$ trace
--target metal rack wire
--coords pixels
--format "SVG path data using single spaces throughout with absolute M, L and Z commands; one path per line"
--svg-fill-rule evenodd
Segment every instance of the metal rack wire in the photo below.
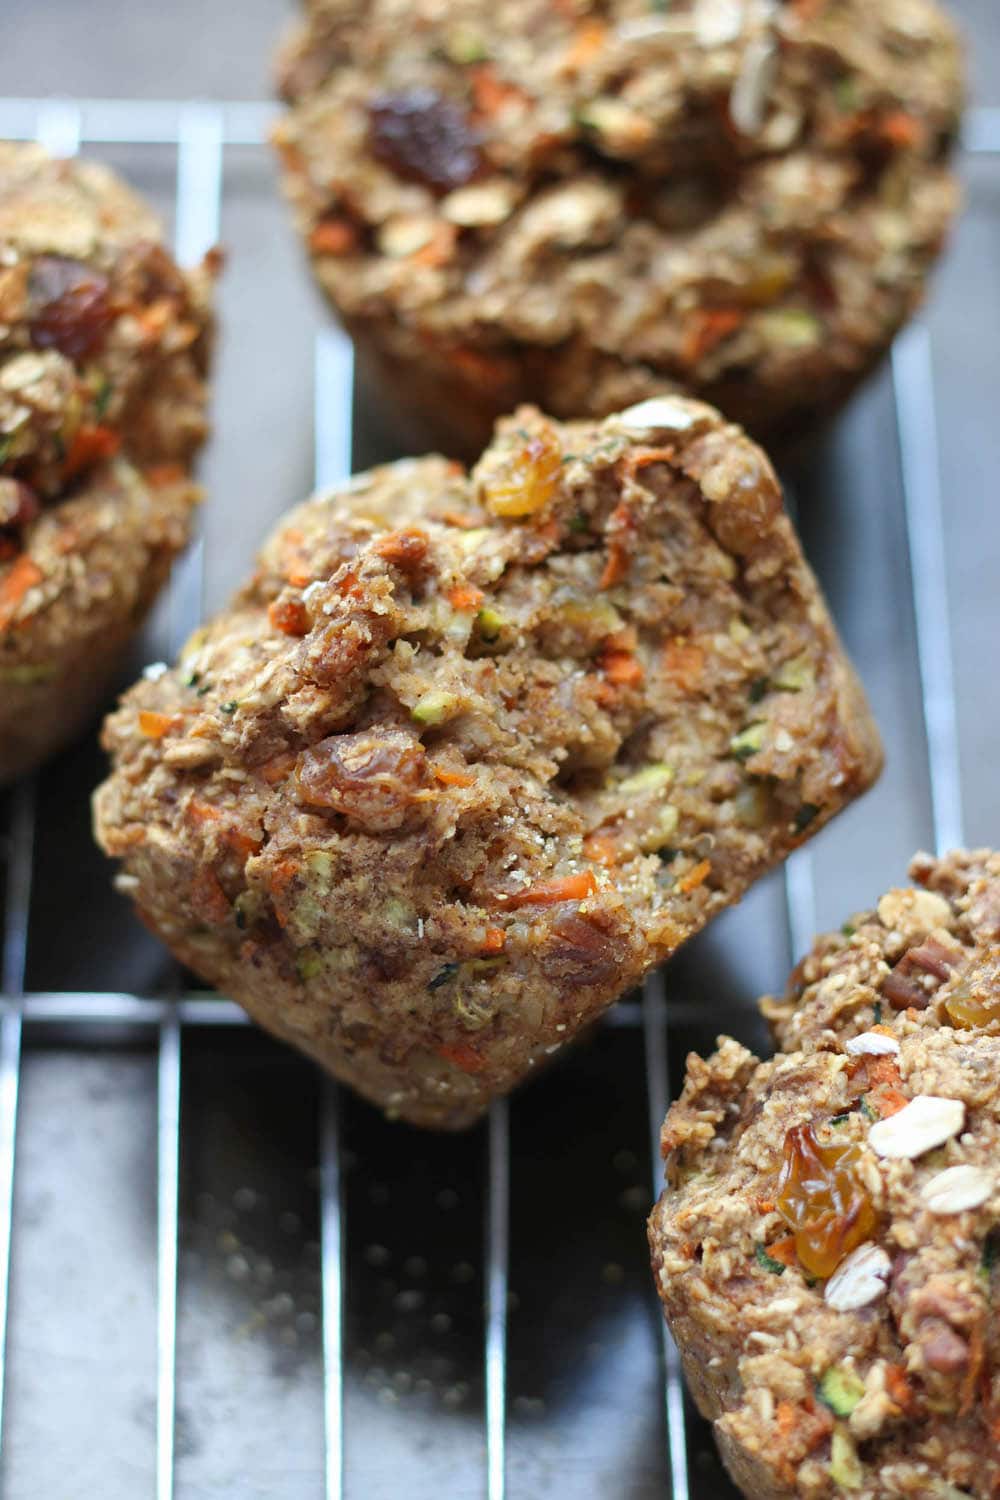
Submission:
M 98 1037 L 106 1028 L 128 1026 L 157 1039 L 157 1251 L 156 1500 L 172 1500 L 175 1474 L 179 1154 L 181 1134 L 182 1036 L 193 1027 L 248 1024 L 242 1011 L 224 1000 L 176 993 L 156 997 L 102 993 L 26 993 L 25 984 L 34 836 L 34 786 L 29 778 L 12 793 L 6 843 L 0 1014 L 0 1441 L 2 1429 L 21 1054 L 25 1028 L 55 1031 L 70 1024 Z M 892 364 L 935 838 L 940 850 L 963 840 L 958 735 L 944 559 L 942 509 L 930 340 L 919 323 L 897 341 Z M 0 137 L 40 140 L 60 154 L 73 154 L 82 143 L 167 146 L 176 149 L 176 245 L 181 261 L 193 261 L 218 238 L 226 149 L 263 144 L 271 114 L 269 105 L 94 101 L 0 100 Z M 504 1100 L 491 1111 L 484 1165 L 488 1186 L 485 1226 L 484 1461 L 479 1483 L 488 1500 L 505 1500 L 506 1484 L 507 1311 L 511 1161 L 509 1105 Z M 344 1493 L 344 1328 L 346 1226 L 337 1089 L 329 1083 L 322 1093 L 319 1128 L 325 1500 L 340 1500 Z M 325 486 L 350 469 L 352 377 L 350 346 L 330 328 L 319 335 L 316 353 L 316 480 Z M 655 1192 L 659 1190 L 658 1134 L 668 1099 L 668 1047 L 671 1016 L 662 975 L 648 981 L 641 1006 L 626 1002 L 609 1017 L 611 1024 L 642 1028 Z M 673 1500 L 692 1497 L 683 1390 L 677 1353 L 664 1329 L 662 1352 L 667 1443 L 664 1466 Z M 801 954 L 815 927 L 811 856 L 801 851 L 787 864 L 785 892 L 791 953 Z M 178 570 L 173 586 L 173 634 L 178 645 L 196 623 L 200 608 L 202 555 L 199 543 Z M 964 140 L 968 153 L 1000 152 L 1000 110 L 981 109 L 971 115 Z

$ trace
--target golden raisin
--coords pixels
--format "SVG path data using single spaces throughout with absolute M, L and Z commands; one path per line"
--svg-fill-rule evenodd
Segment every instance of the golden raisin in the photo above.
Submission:
M 984 1027 L 1000 1021 L 1000 951 L 994 951 L 971 967 L 942 1000 L 943 1021 L 961 1029 Z
M 498 466 L 489 473 L 485 483 L 485 504 L 495 515 L 506 517 L 525 517 L 541 511 L 550 503 L 557 489 L 562 457 L 555 431 L 547 425 L 529 437 L 521 448 L 514 451 Z
M 828 1278 L 847 1255 L 872 1235 L 877 1215 L 858 1172 L 862 1148 L 850 1142 L 819 1143 L 811 1124 L 794 1126 L 786 1133 L 775 1208 L 794 1233 L 796 1252 L 803 1268 L 815 1277 Z

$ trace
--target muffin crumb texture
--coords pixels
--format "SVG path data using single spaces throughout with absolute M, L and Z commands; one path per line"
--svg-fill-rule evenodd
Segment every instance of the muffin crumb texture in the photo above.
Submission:
M 669 1112 L 661 1134 L 669 1184 L 649 1222 L 654 1275 L 697 1404 L 711 1421 L 730 1474 L 752 1500 L 839 1496 L 992 1500 L 1000 1490 L 1000 1350 L 995 1312 L 1000 1286 L 1000 855 L 985 850 L 914 859 L 913 886 L 889 891 L 877 905 L 821 939 L 794 973 L 786 997 L 764 1003 L 785 1052 L 763 1063 L 729 1038 L 707 1062 L 692 1055 L 682 1096 Z
M 121 861 L 141 913 L 186 963 L 394 1114 L 426 1124 L 463 1125 L 550 1055 L 873 780 L 881 755 L 866 706 L 784 513 L 775 477 L 763 453 L 707 406 L 669 397 L 594 423 L 556 424 L 529 407 L 506 420 L 472 474 L 434 456 L 376 470 L 293 511 L 263 549 L 255 575 L 225 613 L 191 638 L 177 667 L 140 681 L 106 725 L 115 771 L 96 799 L 99 839 Z
M 560 417 L 600 416 L 671 388 L 702 396 L 768 440 L 798 437 L 803 421 L 840 403 L 916 306 L 957 204 L 957 190 L 946 160 L 958 127 L 963 85 L 960 54 L 951 23 L 930 0 L 820 0 L 806 5 L 756 0 L 681 0 L 658 9 L 641 0 L 564 4 L 527 0 L 440 5 L 436 0 L 312 0 L 281 54 L 281 88 L 291 107 L 274 131 L 289 195 L 319 281 L 397 406 L 446 449 L 479 451 L 494 417 L 527 399 Z
M 188 468 L 206 433 L 206 371 L 211 333 L 209 295 L 217 264 L 214 256 L 190 274 L 179 270 L 163 243 L 159 226 L 147 207 L 106 168 L 93 162 L 54 160 L 37 146 L 0 143 L 0 782 L 26 769 L 77 731 L 100 700 L 124 650 L 187 537 L 198 494 Z

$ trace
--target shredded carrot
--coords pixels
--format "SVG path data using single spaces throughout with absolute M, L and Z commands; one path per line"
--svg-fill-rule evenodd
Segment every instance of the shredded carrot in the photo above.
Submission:
M 489 118 L 496 115 L 508 102 L 527 99 L 523 90 L 498 76 L 494 68 L 489 64 L 482 64 L 470 70 L 475 111 L 480 116 Z
M 628 477 L 632 477 L 642 469 L 657 463 L 671 463 L 676 457 L 676 449 L 672 447 L 663 447 L 655 448 L 650 447 L 632 449 L 625 457 L 623 461 L 624 472 Z
M 872 1096 L 871 1101 L 877 1109 L 882 1118 L 887 1118 L 897 1113 L 910 1103 L 910 1099 L 898 1090 L 892 1089 L 885 1089 Z
M 503 951 L 506 945 L 506 933 L 504 929 L 496 927 L 487 927 L 484 940 L 480 951 L 486 955 L 497 954 Z
M 444 785 L 467 789 L 475 784 L 475 777 L 466 773 L 435 765 L 434 770 L 435 778 Z
M 442 1044 L 436 1048 L 438 1055 L 464 1072 L 469 1073 L 477 1073 L 482 1071 L 486 1065 L 479 1053 L 470 1045 L 462 1043 Z
M 268 608 L 268 619 L 272 626 L 281 632 L 291 636 L 300 637 L 308 633 L 309 627 L 309 615 L 301 599 L 279 599 L 272 601 Z
M 798 1263 L 794 1235 L 790 1235 L 766 1246 L 767 1255 L 787 1267 L 795 1267 Z
M 581 901 L 597 890 L 597 882 L 591 871 L 539 882 L 525 890 L 500 898 L 506 906 L 511 908 L 534 904 L 548 905 L 570 900 Z
M 701 886 L 705 881 L 711 869 L 711 865 L 709 859 L 704 859 L 697 864 L 684 876 L 677 883 L 677 889 L 686 895 Z
M 299 872 L 299 867 L 297 862 L 291 859 L 285 859 L 276 863 L 270 877 L 269 885 L 276 918 L 280 926 L 285 927 L 287 923 L 287 917 L 278 904 L 283 898 L 288 887 Z
M 775 1420 L 783 1443 L 791 1436 L 798 1422 L 798 1408 L 792 1401 L 782 1400 L 777 1403 L 775 1410 Z
M 580 25 L 564 59 L 563 66 L 567 70 L 578 71 L 596 58 L 605 48 L 608 37 L 608 29 L 605 23 L 595 18 L 590 18 Z
M 202 867 L 194 877 L 191 888 L 191 904 L 196 914 L 204 920 L 214 923 L 220 923 L 228 919 L 230 912 L 230 904 L 216 876 L 210 868 Z
M 628 572 L 630 561 L 630 553 L 619 540 L 613 540 L 609 547 L 607 560 L 599 581 L 599 588 L 603 590 L 612 587 L 623 580 Z
M 293 769 L 297 758 L 293 752 L 283 752 L 262 765 L 259 769 L 262 779 L 269 785 L 276 785 L 285 780 Z
M 872 1026 L 870 1030 L 877 1033 L 891 1037 L 894 1037 L 895 1034 L 892 1027 L 881 1023 L 877 1023 Z
M 222 815 L 219 810 L 208 804 L 192 799 L 188 806 L 188 814 L 198 823 L 221 821 Z
M 880 133 L 884 140 L 899 148 L 904 149 L 916 146 L 921 143 L 924 131 L 921 122 L 904 110 L 897 110 L 881 117 L 879 124 Z
M 868 1088 L 873 1089 L 886 1084 L 891 1088 L 898 1088 L 901 1082 L 901 1076 L 898 1064 L 894 1057 L 869 1055 L 864 1058 L 864 1067 Z
M 745 322 L 747 315 L 743 308 L 723 308 L 700 309 L 689 316 L 681 345 L 681 358 L 688 365 L 695 364 Z
M 334 216 L 322 220 L 316 224 L 309 236 L 309 247 L 316 254 L 339 256 L 348 254 L 358 248 L 359 236 L 356 226 L 346 218 Z
M 907 1411 L 912 1404 L 914 1393 L 905 1368 L 898 1364 L 886 1364 L 884 1373 L 886 1389 L 893 1403 L 903 1411 Z
M 456 586 L 447 594 L 448 602 L 458 611 L 470 611 L 478 609 L 485 597 L 479 589 L 472 586 Z
M 219 830 L 219 837 L 231 849 L 242 856 L 259 853 L 261 846 L 261 841 L 253 838 L 228 824 Z M 200 823 L 220 823 L 224 821 L 222 813 L 211 805 L 192 799 L 188 806 L 188 811 L 193 820 Z
M 588 859 L 608 867 L 613 866 L 619 862 L 620 856 L 620 847 L 612 836 L 598 832 L 592 832 L 585 837 L 583 843 L 583 852 Z
M 184 467 L 178 463 L 164 463 L 147 467 L 143 472 L 144 477 L 149 485 L 154 488 L 162 488 L 184 481 L 187 476 Z
M 620 701 L 620 695 L 617 689 L 603 678 L 592 675 L 587 679 L 591 687 L 594 700 L 600 708 L 611 710 L 617 707 Z
M 386 533 L 376 544 L 374 550 L 386 561 L 404 570 L 411 569 L 422 561 L 428 549 L 428 538 L 426 532 L 417 527 L 412 527 Z
M 441 513 L 441 519 L 449 525 L 465 530 L 475 529 L 483 525 L 483 519 L 449 510 Z
M 638 686 L 643 680 L 643 669 L 641 664 L 632 652 L 621 650 L 608 650 L 603 653 L 600 659 L 600 665 L 608 681 L 618 686 Z
M 410 264 L 433 268 L 445 265 L 452 259 L 459 234 L 456 226 L 445 220 L 441 220 L 436 226 L 430 239 L 409 257 Z
M 29 556 L 22 554 L 13 565 L 7 575 L 0 582 L 0 629 L 5 629 L 13 619 L 19 605 L 29 590 L 41 582 L 44 575 Z
M 162 738 L 172 729 L 179 726 L 182 721 L 179 716 L 148 710 L 140 710 L 138 717 L 139 730 L 146 737 L 157 740 Z
M 99 462 L 114 456 L 121 446 L 121 435 L 108 426 L 80 426 L 72 441 L 63 466 L 64 479 L 70 479 Z
M 516 367 L 510 359 L 501 355 L 490 354 L 465 346 L 455 346 L 448 351 L 447 357 L 464 381 L 474 385 L 481 385 L 487 392 L 496 393 L 510 386 L 516 375 Z
M 663 652 L 663 667 L 669 681 L 685 692 L 692 692 L 699 686 L 705 658 L 703 650 L 683 637 L 677 637 L 667 642 Z

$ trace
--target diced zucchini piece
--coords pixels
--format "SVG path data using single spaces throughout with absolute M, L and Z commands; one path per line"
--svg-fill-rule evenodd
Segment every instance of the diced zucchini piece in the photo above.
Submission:
M 813 314 L 801 309 L 788 308 L 763 311 L 755 316 L 754 324 L 767 343 L 789 349 L 801 349 L 811 347 L 819 343 L 823 334 L 823 325 Z
M 844 1490 L 860 1490 L 864 1483 L 864 1470 L 850 1434 L 841 1424 L 837 1424 L 832 1435 L 830 1471 L 831 1479 Z
M 614 789 L 627 796 L 661 791 L 673 780 L 673 769 L 664 763 L 651 763 L 623 779 Z
M 730 739 L 730 751 L 738 760 L 746 760 L 761 750 L 767 723 L 759 721 L 751 724 Z
M 432 690 L 421 697 L 411 710 L 411 717 L 419 723 L 430 726 L 434 726 L 446 721 L 458 711 L 460 700 L 457 694 L 441 690 Z
M 812 662 L 807 656 L 801 655 L 784 663 L 773 676 L 771 680 L 773 687 L 780 690 L 796 692 L 800 691 L 811 690 L 815 687 L 815 674 Z
M 640 836 L 639 845 L 643 852 L 654 853 L 668 845 L 676 832 L 680 816 L 674 806 L 667 804 L 658 810 L 655 823 Z
M 848 1417 L 864 1395 L 865 1387 L 864 1382 L 858 1372 L 843 1364 L 832 1366 L 826 1370 L 819 1381 L 818 1390 L 821 1400 L 839 1417 Z

